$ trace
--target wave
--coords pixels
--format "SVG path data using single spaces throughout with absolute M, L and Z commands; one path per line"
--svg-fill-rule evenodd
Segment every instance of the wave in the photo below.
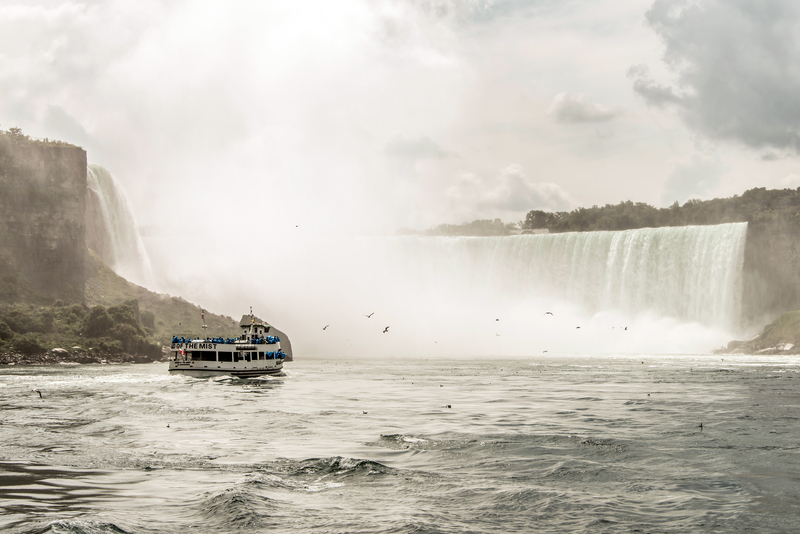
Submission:
M 388 474 L 392 472 L 392 469 L 378 462 L 367 460 L 342 457 L 335 457 L 316 459 L 310 459 L 300 462 L 292 471 L 292 476 L 305 476 L 309 475 L 318 476 L 334 476 L 338 478 L 357 477 Z
M 278 505 L 277 501 L 273 500 L 242 487 L 236 487 L 227 489 L 219 493 L 207 496 L 201 503 L 201 514 L 208 525 L 228 528 L 232 527 L 239 528 L 266 527 L 266 521 Z
M 133 534 L 129 531 L 124 529 L 113 523 L 86 519 L 63 519 L 33 526 L 29 525 L 19 530 L 11 530 L 10 532 L 14 534 Z

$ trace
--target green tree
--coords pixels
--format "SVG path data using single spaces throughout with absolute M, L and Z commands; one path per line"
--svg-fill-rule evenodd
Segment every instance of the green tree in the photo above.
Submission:
M 6 341 L 12 339 L 14 334 L 11 328 L 4 322 L 0 320 L 0 340 Z
M 37 337 L 32 334 L 26 334 L 24 335 L 19 335 L 15 336 L 12 343 L 12 347 L 15 351 L 25 355 L 30 355 L 44 352 L 45 348 L 40 343 Z
M 559 218 L 557 214 L 540 210 L 531 210 L 526 216 L 524 223 L 522 223 L 523 228 L 528 229 L 540 229 L 549 228 L 557 223 Z
M 109 330 L 114 326 L 114 322 L 104 307 L 99 305 L 92 308 L 84 318 L 82 324 L 83 332 L 86 337 L 101 337 L 107 335 Z

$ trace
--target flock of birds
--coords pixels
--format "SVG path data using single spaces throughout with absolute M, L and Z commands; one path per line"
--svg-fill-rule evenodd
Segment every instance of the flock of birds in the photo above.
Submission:
M 550 311 L 545 311 L 544 315 L 554 316 L 554 314 Z M 375 312 L 364 315 L 366 317 L 370 319 Z M 386 326 L 382 333 L 387 333 L 390 327 Z M 328 324 L 321 328 L 324 332 L 330 325 Z M 498 322 L 501 320 L 497 317 L 494 321 Z M 623 329 L 627 331 L 628 327 L 626 325 Z M 500 337 L 500 334 L 496 332 L 496 336 Z M 576 329 L 580 329 L 580 326 L 576 326 Z M 547 352 L 546 350 L 543 352 Z
M 383 331 L 382 333 L 388 333 L 390 326 L 386 326 Z M 375 312 L 372 312 L 369 314 L 364 315 L 365 317 L 370 318 L 373 316 Z M 328 324 L 323 327 L 322 330 L 325 331 L 330 325 Z

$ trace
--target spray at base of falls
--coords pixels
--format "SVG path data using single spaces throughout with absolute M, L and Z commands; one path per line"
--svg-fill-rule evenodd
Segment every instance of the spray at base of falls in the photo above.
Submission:
M 148 246 L 169 291 L 231 315 L 252 302 L 262 315 L 292 334 L 293 347 L 298 357 L 357 356 L 509 356 L 548 353 L 707 353 L 737 336 L 741 312 L 742 275 L 747 224 L 724 225 L 500 237 L 343 237 L 334 239 L 300 235 L 267 237 L 263 247 L 250 248 L 246 255 L 222 255 L 194 270 L 190 262 L 174 262 L 173 243 L 148 240 Z M 180 238 L 181 245 L 202 250 L 202 243 Z M 258 289 L 247 283 L 248 276 L 258 276 Z
M 154 281 L 150 261 L 137 227 L 129 201 L 119 183 L 106 168 L 95 164 L 87 165 L 86 229 L 88 247 L 98 253 L 105 263 L 109 265 L 116 273 L 130 281 L 146 287 L 152 287 Z

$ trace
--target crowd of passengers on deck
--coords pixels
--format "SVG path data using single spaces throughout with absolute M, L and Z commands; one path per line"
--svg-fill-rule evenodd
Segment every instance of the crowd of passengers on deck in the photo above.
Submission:
M 174 336 L 172 339 L 172 343 L 202 343 L 233 344 L 240 341 L 247 341 L 245 337 L 237 338 L 214 338 L 198 339 L 186 338 L 178 336 Z M 265 336 L 263 337 L 255 338 L 249 341 L 250 344 L 273 344 L 281 342 L 279 336 Z

